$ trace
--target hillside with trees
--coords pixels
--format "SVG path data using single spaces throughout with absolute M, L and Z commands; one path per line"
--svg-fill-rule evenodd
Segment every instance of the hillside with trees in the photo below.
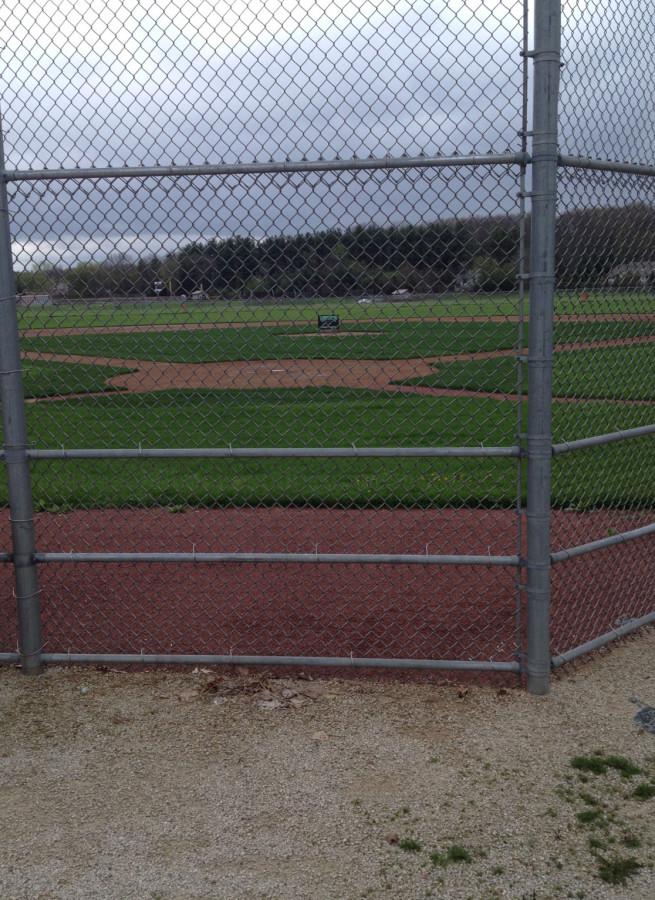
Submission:
M 71 266 L 44 267 L 17 273 L 18 290 L 27 294 L 47 293 L 55 299 L 153 296 L 153 285 L 161 281 L 165 293 L 185 297 L 199 290 L 217 299 L 265 299 L 334 296 L 390 295 L 395 291 L 430 294 L 453 291 L 513 291 L 517 283 L 519 246 L 519 220 L 515 217 L 503 216 L 386 227 L 363 225 L 345 231 L 331 230 L 295 235 L 274 235 L 261 240 L 243 236 L 187 243 L 169 255 L 134 258 L 116 253 L 101 261 L 83 261 Z M 620 207 L 577 210 L 560 214 L 557 227 L 558 285 L 564 288 L 619 286 L 644 286 L 644 273 L 655 258 L 655 210 L 644 203 Z M 636 277 L 629 264 L 641 263 Z

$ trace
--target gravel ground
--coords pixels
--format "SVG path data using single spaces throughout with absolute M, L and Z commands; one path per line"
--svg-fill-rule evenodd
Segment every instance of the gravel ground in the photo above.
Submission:
M 655 894 L 655 799 L 638 800 L 631 793 L 655 775 L 655 737 L 635 728 L 632 694 L 655 706 L 655 631 L 631 640 L 556 679 L 551 696 L 535 699 L 521 691 L 491 686 L 386 682 L 279 677 L 270 672 L 126 672 L 54 667 L 39 679 L 25 680 L 16 669 L 0 670 L 0 832 L 0 896 L 5 899 L 99 898 L 170 900 L 177 898 L 447 898 L 539 900 L 566 898 L 652 898 Z M 571 767 L 571 758 L 596 752 L 626 756 L 644 770 L 628 779 L 611 765 L 604 774 L 584 774 Z M 599 877 L 600 860 L 633 857 L 644 866 L 625 885 L 611 886 Z M 455 845 L 465 849 L 471 861 L 446 861 L 447 851 Z

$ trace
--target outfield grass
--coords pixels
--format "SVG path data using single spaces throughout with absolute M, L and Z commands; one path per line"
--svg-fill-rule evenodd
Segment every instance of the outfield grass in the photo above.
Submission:
M 316 323 L 318 313 L 334 313 L 346 320 L 366 321 L 380 319 L 399 320 L 418 317 L 517 315 L 518 295 L 457 294 L 405 301 L 374 301 L 368 304 L 359 304 L 356 298 L 317 298 L 295 303 L 285 302 L 256 304 L 237 301 L 184 302 L 168 299 L 159 301 L 121 302 L 70 303 L 47 307 L 23 308 L 19 310 L 20 329 L 59 327 L 93 327 L 131 325 L 195 323 L 255 324 L 263 322 L 301 322 Z
M 107 378 L 132 371 L 126 368 L 77 364 L 71 364 L 24 360 L 22 364 L 22 372 L 24 396 L 28 398 L 55 396 L 76 393 L 85 393 L 117 390 L 107 384 Z
M 117 395 L 28 406 L 29 440 L 39 447 L 114 447 L 213 446 L 380 446 L 503 445 L 515 442 L 516 408 L 512 403 L 481 399 L 437 398 L 360 390 L 314 389 L 239 391 L 174 391 L 145 395 Z M 327 505 L 346 507 L 478 505 L 508 507 L 515 501 L 516 461 L 512 459 L 345 459 L 57 461 L 33 463 L 35 501 L 39 509 L 124 506 Z M 555 461 L 554 505 L 584 508 L 638 504 L 655 505 L 655 443 L 649 438 L 592 450 Z M 555 405 L 554 427 L 560 441 L 649 422 L 651 408 L 591 402 Z
M 259 304 L 233 300 L 198 303 L 167 299 L 157 301 L 71 302 L 50 307 L 19 308 L 19 320 L 21 329 L 55 327 L 81 327 L 184 323 L 255 323 L 265 321 L 315 321 L 318 312 L 335 313 L 346 319 L 366 320 L 379 318 L 401 319 L 409 317 L 517 315 L 519 301 L 518 294 L 447 294 L 406 301 L 379 301 L 366 305 L 357 304 L 357 298 L 317 298 L 294 303 L 282 300 L 276 303 Z M 618 313 L 655 313 L 655 296 L 650 293 L 624 291 L 620 293 L 592 292 L 582 301 L 583 291 L 559 291 L 556 297 L 555 309 L 558 314 L 584 313 L 589 314 Z
M 320 336 L 315 330 L 305 333 L 297 329 L 293 335 L 276 328 L 218 329 L 181 332 L 137 332 L 57 336 L 24 339 L 22 345 L 25 350 L 111 358 L 155 360 L 181 363 L 294 358 L 319 358 L 385 359 L 432 356 L 450 352 L 455 348 L 464 352 L 510 348 L 516 344 L 517 326 L 507 323 L 403 323 L 373 327 L 370 333 L 360 328 L 334 336 Z
M 215 329 L 192 331 L 108 333 L 25 338 L 22 342 L 23 350 L 119 359 L 137 359 L 189 363 L 268 359 L 339 359 L 404 359 L 511 348 L 517 345 L 517 326 L 512 323 L 466 322 L 418 322 L 380 325 L 368 331 L 359 326 L 338 336 L 322 336 L 313 332 L 290 334 L 277 328 Z M 602 321 L 587 323 L 561 323 L 557 330 L 557 340 L 562 342 L 587 341 L 651 334 L 655 329 L 655 323 Z
M 557 352 L 554 356 L 553 377 L 553 394 L 557 397 L 573 397 L 591 399 L 619 398 L 626 400 L 655 399 L 655 345 L 636 345 L 631 347 L 610 348 L 584 351 Z M 511 394 L 516 393 L 517 383 L 516 361 L 509 356 L 495 359 L 473 360 L 439 365 L 431 375 L 407 379 L 397 383 Z

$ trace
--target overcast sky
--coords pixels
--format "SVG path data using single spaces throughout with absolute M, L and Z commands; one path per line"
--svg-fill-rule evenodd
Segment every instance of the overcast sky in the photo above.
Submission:
M 334 157 L 503 152 L 520 148 L 522 4 L 513 0 L 477 2 L 470 0 L 197 0 L 0 0 L 3 21 L 0 86 L 7 168 L 27 168 L 316 159 Z M 189 239 L 247 232 L 258 238 L 273 231 L 291 232 L 371 222 L 429 221 L 443 216 L 503 213 L 516 209 L 516 179 L 503 172 L 472 172 L 294 178 L 205 179 L 24 185 L 10 188 L 18 266 L 47 257 L 49 262 L 106 254 L 110 249 L 169 251 Z M 621 113 L 621 91 L 636 107 L 653 106 L 636 76 L 639 67 L 652 67 L 652 53 L 628 52 L 640 31 L 632 16 L 617 32 L 616 3 L 578 2 L 567 8 L 563 99 L 576 105 L 576 136 L 570 151 L 601 155 L 608 147 L 622 158 L 633 148 L 644 156 L 650 146 L 637 116 Z M 605 59 L 619 45 L 624 60 L 611 69 L 587 60 L 586 47 Z M 581 92 L 573 75 L 583 66 L 590 89 Z M 609 126 L 599 135 L 598 116 Z

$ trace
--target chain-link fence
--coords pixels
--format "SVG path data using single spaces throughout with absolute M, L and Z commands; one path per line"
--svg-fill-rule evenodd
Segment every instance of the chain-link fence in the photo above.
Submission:
M 558 2 L 496 3 L 311 0 L 230 3 L 41 3 L 3 8 L 8 38 L 0 74 L 5 170 L 0 218 L 0 359 L 7 481 L 4 494 L 1 658 L 37 671 L 42 661 L 243 662 L 486 670 L 526 674 L 532 691 L 546 691 L 551 667 L 577 655 L 581 645 L 634 629 L 654 608 L 647 552 L 654 500 L 650 480 L 655 243 L 647 79 L 653 39 L 626 5 L 564 6 L 562 55 Z M 626 52 L 614 67 L 618 39 Z

